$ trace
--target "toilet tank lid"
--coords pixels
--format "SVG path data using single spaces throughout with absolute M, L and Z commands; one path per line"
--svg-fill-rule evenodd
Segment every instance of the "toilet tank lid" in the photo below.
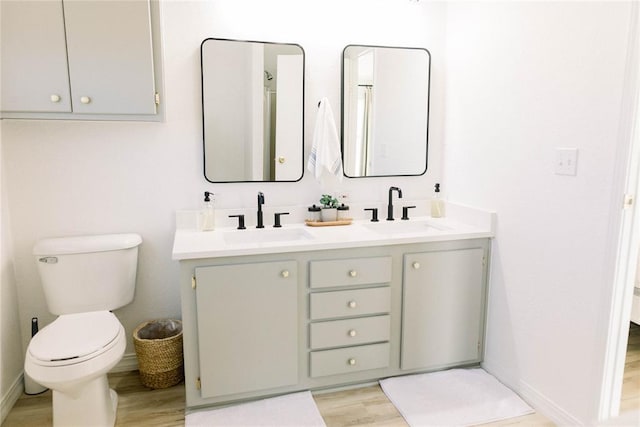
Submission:
M 33 252 L 34 255 L 55 255 L 74 254 L 120 250 L 138 246 L 142 241 L 141 235 L 133 233 L 119 234 L 100 235 L 48 238 L 40 240 L 34 245 Z

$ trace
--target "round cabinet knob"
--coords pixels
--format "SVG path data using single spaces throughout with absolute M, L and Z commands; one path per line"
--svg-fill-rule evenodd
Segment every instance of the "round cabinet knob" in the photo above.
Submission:
M 357 275 L 357 271 L 355 270 L 350 270 L 349 272 L 349 276 L 352 277 L 356 277 Z
M 87 96 L 83 96 L 80 98 L 80 102 L 83 104 L 89 104 L 91 102 L 91 98 Z
M 357 305 L 356 301 L 352 301 L 354 300 L 350 301 L 349 301 L 347 305 L 350 308 L 356 308 L 357 306 Z
M 355 337 L 357 334 L 356 330 L 353 329 L 348 331 L 348 336 L 353 337 Z
M 356 360 L 355 358 L 352 358 L 348 359 L 348 363 L 351 367 L 352 366 L 356 365 Z
M 284 270 L 281 272 L 281 276 L 284 278 L 288 278 L 289 276 L 289 272 L 288 270 Z
M 278 161 L 280 164 L 284 164 L 286 160 L 284 156 L 280 156 L 278 157 Z
M 61 97 L 60 96 L 56 94 L 52 94 L 50 97 L 50 101 L 54 103 L 57 103 L 61 101 Z
M 413 262 L 412 265 L 412 267 L 415 269 L 419 269 L 420 267 L 420 263 L 416 261 L 417 262 Z

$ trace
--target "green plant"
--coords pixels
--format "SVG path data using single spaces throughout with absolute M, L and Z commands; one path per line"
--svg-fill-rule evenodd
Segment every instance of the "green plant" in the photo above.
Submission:
M 332 196 L 328 194 L 323 194 L 321 198 L 320 197 L 320 202 L 324 208 L 333 208 L 337 207 L 338 201 L 337 199 Z

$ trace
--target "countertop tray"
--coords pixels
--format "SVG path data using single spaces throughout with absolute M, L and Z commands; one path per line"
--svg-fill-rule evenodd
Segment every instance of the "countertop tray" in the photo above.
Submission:
M 350 225 L 352 222 L 352 218 L 345 218 L 345 219 L 334 221 L 325 221 L 327 222 L 309 220 L 305 220 L 306 225 L 316 227 L 331 226 L 335 226 Z

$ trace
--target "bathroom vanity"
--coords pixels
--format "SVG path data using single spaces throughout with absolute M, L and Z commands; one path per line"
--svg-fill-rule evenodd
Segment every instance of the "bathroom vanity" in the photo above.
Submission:
M 180 261 L 180 279 L 184 333 L 186 408 L 226 403 L 308 389 L 314 390 L 344 387 L 392 376 L 476 364 L 482 360 L 488 260 L 492 235 L 492 214 L 485 213 L 473 225 L 450 218 L 371 223 L 364 221 L 341 227 L 307 227 L 293 224 L 281 229 L 216 230 L 210 233 L 178 228 L 175 237 L 173 258 Z

